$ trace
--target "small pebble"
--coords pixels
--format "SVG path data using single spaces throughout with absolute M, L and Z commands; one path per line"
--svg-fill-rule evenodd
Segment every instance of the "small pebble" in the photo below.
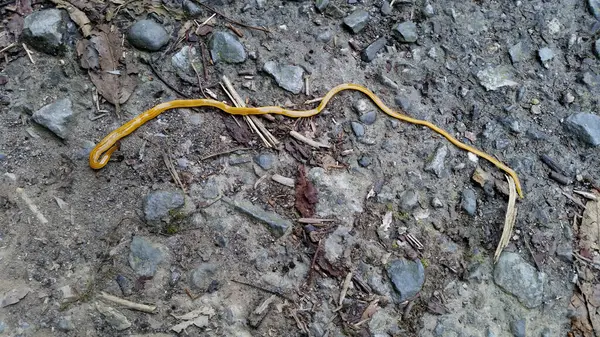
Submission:
M 598 58 L 600 58 L 600 39 L 599 39 L 595 41 L 594 46 L 595 53 Z
M 540 59 L 543 63 L 548 61 L 552 59 L 554 57 L 554 53 L 551 48 L 545 47 L 539 50 L 538 53 Z
M 368 12 L 362 9 L 358 9 L 346 17 L 343 21 L 346 26 L 355 34 L 361 31 L 366 25 L 369 20 L 369 16 Z
M 371 165 L 372 163 L 372 159 L 370 156 L 364 155 L 359 159 L 359 161 L 358 162 L 361 167 L 367 167 Z
M 474 216 L 476 213 L 476 208 L 477 204 L 475 192 L 472 189 L 468 188 L 462 191 L 462 193 L 461 208 L 466 211 L 469 215 Z
M 540 105 L 532 105 L 530 110 L 531 110 L 532 113 L 537 115 L 540 114 L 541 114 L 541 109 Z
M 267 170 L 273 168 L 275 161 L 275 157 L 271 154 L 267 153 L 263 153 L 255 157 L 255 161 L 262 169 Z
M 317 34 L 316 40 L 320 42 L 326 43 L 330 41 L 332 39 L 333 35 L 331 31 L 326 31 L 324 32 L 323 32 L 318 35 Z
M 386 16 L 391 14 L 392 12 L 392 8 L 387 0 L 384 0 L 382 3 L 381 7 L 380 9 L 382 14 Z
M 432 5 L 428 3 L 424 8 L 424 13 L 427 17 L 431 17 L 435 15 L 435 13 L 434 9 Z
M 442 208 L 444 206 L 442 202 L 439 198 L 435 197 L 431 199 L 431 206 L 437 209 Z
M 369 104 L 367 100 L 365 99 L 360 99 L 356 101 L 355 101 L 353 105 L 354 110 L 360 115 L 367 111 L 368 107 L 369 109 Z
M 147 19 L 138 21 L 129 28 L 127 35 L 128 41 L 136 48 L 149 51 L 158 51 L 169 42 L 169 35 L 163 26 L 153 20 Z
M 571 92 L 566 92 L 563 97 L 563 102 L 567 104 L 573 103 L 575 99 L 575 98 Z
M 351 122 L 351 127 L 356 137 L 361 137 L 365 135 L 365 131 L 364 127 L 361 123 L 355 122 Z
M 324 12 L 327 7 L 329 4 L 329 0 L 316 0 L 315 2 L 315 6 L 319 12 Z
M 417 28 L 415 23 L 410 21 L 399 23 L 394 26 L 392 30 L 393 34 L 400 42 L 409 43 L 413 43 L 417 41 Z
M 375 111 L 369 111 L 369 112 L 362 114 L 359 118 L 361 122 L 367 125 L 371 125 L 376 122 L 377 112 Z

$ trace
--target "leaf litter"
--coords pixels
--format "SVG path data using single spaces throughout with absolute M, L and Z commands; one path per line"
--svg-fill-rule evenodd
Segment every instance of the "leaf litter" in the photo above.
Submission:
M 317 191 L 313 184 L 307 179 L 305 169 L 303 165 L 299 166 L 298 175 L 296 181 L 296 190 L 295 194 L 296 198 L 295 205 L 296 208 L 304 218 L 310 218 L 314 216 L 315 212 L 315 207 L 318 200 Z

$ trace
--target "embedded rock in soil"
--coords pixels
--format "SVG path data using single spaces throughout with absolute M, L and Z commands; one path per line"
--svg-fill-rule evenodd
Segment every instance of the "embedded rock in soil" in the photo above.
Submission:
M 203 263 L 192 271 L 190 280 L 192 286 L 201 291 L 206 291 L 211 284 L 216 281 L 215 277 L 218 271 L 218 266 L 214 264 L 210 263 Z
M 594 46 L 594 50 L 597 57 L 600 58 L 600 39 L 599 39 L 595 41 Z
M 185 196 L 181 191 L 177 190 L 175 191 L 154 191 L 148 194 L 144 200 L 144 205 L 143 207 L 146 220 L 150 222 L 160 221 L 162 220 L 168 222 L 171 220 L 173 211 L 183 207 L 185 203 Z
M 366 62 L 370 62 L 374 60 L 376 57 L 378 52 L 384 48 L 387 43 L 387 38 L 385 37 L 381 37 L 370 44 L 364 49 L 363 50 L 361 54 L 361 59 Z
M 255 157 L 255 162 L 264 170 L 268 170 L 272 168 L 275 164 L 276 158 L 273 154 L 267 153 L 262 153 Z
M 99 302 L 95 303 L 96 308 L 101 314 L 109 325 L 111 325 L 115 330 L 119 331 L 127 329 L 132 325 L 125 315 L 124 315 L 115 309 L 109 306 L 103 304 Z
M 145 277 L 153 277 L 157 270 L 159 264 L 164 261 L 165 255 L 157 245 L 144 238 L 139 236 L 134 236 L 130 245 L 130 253 L 128 258 L 130 266 L 138 276 Z
M 198 16 L 203 13 L 202 12 L 202 8 L 193 1 L 189 0 L 184 0 L 182 4 L 184 11 L 190 16 L 194 17 Z
M 414 190 L 406 190 L 399 194 L 400 203 L 399 204 L 399 209 L 403 212 L 407 212 L 411 211 L 417 207 L 419 199 L 417 198 L 419 197 L 418 193 Z
M 47 9 L 32 13 L 26 17 L 23 22 L 23 26 L 22 39 L 28 44 L 39 51 L 53 55 L 62 54 L 66 48 L 65 44 L 67 28 L 67 17 L 64 11 L 57 9 Z
M 201 57 L 198 51 L 195 47 L 185 46 L 178 52 L 171 57 L 171 62 L 176 71 L 178 76 L 185 81 L 192 84 L 197 84 L 197 78 L 196 73 L 193 68 L 195 68 L 197 72 L 201 73 L 203 68 Z
M 438 178 L 441 178 L 444 170 L 444 160 L 447 155 L 448 151 L 448 147 L 445 145 L 440 145 L 436 150 L 431 159 L 426 165 L 424 169 L 425 171 L 435 173 Z
M 361 123 L 357 122 L 351 122 L 351 127 L 356 137 L 361 137 L 365 135 L 365 131 L 364 127 Z
M 469 214 L 469 215 L 473 216 L 477 213 L 476 212 L 477 201 L 475 193 L 472 189 L 468 188 L 465 188 L 462 193 L 461 204 L 461 208 Z
M 502 65 L 495 67 L 490 67 L 482 70 L 477 73 L 477 76 L 479 80 L 481 85 L 488 91 L 492 91 L 505 86 L 515 86 L 519 84 L 512 80 L 513 75 L 511 69 L 507 66 Z
M 550 60 L 554 57 L 554 53 L 553 50 L 547 47 L 546 47 L 539 49 L 538 53 L 540 60 L 540 61 L 544 63 Z
M 263 70 L 273 77 L 279 86 L 286 90 L 291 92 L 297 94 L 301 92 L 303 88 L 303 75 L 304 71 L 302 67 L 290 65 L 282 65 L 277 63 L 273 61 L 268 61 L 263 65 Z
M 570 116 L 566 119 L 564 125 L 566 129 L 582 141 L 595 147 L 600 145 L 600 116 L 590 113 L 578 113 Z
M 315 2 L 315 6 L 319 12 L 323 13 L 329 4 L 329 0 L 316 0 Z
M 71 99 L 65 98 L 43 107 L 37 111 L 32 115 L 32 119 L 37 123 L 44 126 L 51 131 L 57 136 L 62 139 L 68 138 L 69 134 L 69 123 L 73 118 L 74 114 L 72 108 Z
M 369 20 L 369 16 L 368 12 L 362 9 L 356 10 L 346 17 L 345 17 L 343 21 L 346 26 L 355 34 L 361 31 L 366 25 Z
M 359 117 L 359 120 L 363 123 L 367 125 L 371 125 L 375 123 L 377 116 L 377 112 L 373 110 L 363 114 Z
M 243 45 L 236 37 L 229 33 L 221 31 L 212 34 L 209 43 L 210 55 L 214 63 L 223 62 L 232 64 L 235 63 L 242 63 L 247 59 L 247 55 Z
M 323 246 L 326 258 L 331 264 L 336 265 L 341 261 L 338 260 L 343 257 L 345 250 L 353 245 L 355 239 L 350 233 L 352 228 L 348 227 L 339 227 L 325 239 Z
M 509 54 L 511 58 L 511 60 L 513 64 L 524 61 L 530 59 L 533 53 L 531 48 L 531 44 L 527 42 L 522 41 L 512 46 L 509 50 Z
M 256 219 L 268 225 L 268 229 L 277 237 L 281 237 L 293 226 L 291 222 L 285 219 L 278 214 L 273 212 L 269 212 L 244 200 L 234 200 L 224 197 L 223 196 L 222 200 L 239 211 Z
M 546 274 L 537 271 L 535 267 L 531 265 L 521 258 L 518 254 L 510 252 L 504 252 L 500 257 L 494 269 L 494 280 L 497 285 L 507 292 L 513 295 L 525 306 L 531 309 L 537 307 L 542 303 L 544 290 L 544 285 L 546 281 Z
M 418 294 L 422 287 L 425 279 L 424 268 L 420 260 L 411 261 L 404 259 L 399 259 L 391 262 L 387 268 L 387 272 L 397 293 L 400 295 L 398 302 L 402 302 L 413 297 Z
M 149 51 L 158 51 L 168 43 L 170 37 L 164 27 L 153 20 L 147 19 L 138 21 L 131 26 L 127 33 L 128 42 L 136 48 Z
M 600 20 L 600 0 L 588 0 L 588 7 L 592 15 L 598 20 Z
M 417 32 L 417 28 L 415 23 L 410 21 L 399 23 L 394 26 L 392 30 L 393 35 L 401 42 L 408 43 L 412 43 L 416 42 L 418 37 Z

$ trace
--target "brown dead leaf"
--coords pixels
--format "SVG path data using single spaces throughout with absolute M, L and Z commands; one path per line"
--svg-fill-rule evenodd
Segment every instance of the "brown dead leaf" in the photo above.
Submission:
M 489 173 L 485 171 L 480 167 L 478 166 L 474 172 L 472 176 L 472 179 L 476 182 L 483 188 L 485 184 L 490 181 L 493 181 L 493 177 Z
M 590 200 L 586 204 L 578 234 L 580 248 L 592 252 L 598 250 L 600 247 L 600 201 Z
M 239 143 L 244 145 L 248 145 L 252 139 L 251 133 L 249 129 L 245 123 L 241 123 L 238 125 L 234 119 L 236 117 L 229 116 L 224 117 L 224 124 L 231 137 Z
M 571 313 L 571 327 L 572 331 L 578 332 L 581 336 L 588 337 L 593 337 L 594 335 L 593 328 L 589 320 L 588 312 L 586 304 L 582 298 L 581 299 L 581 294 L 574 293 L 571 299 L 569 307 L 569 311 L 573 312 Z
M 121 43 L 119 35 L 116 31 L 111 31 L 107 25 L 102 25 L 98 27 L 99 30 L 92 31 L 90 39 L 78 42 L 77 47 L 77 51 L 80 57 L 81 66 L 88 71 L 91 80 L 94 84 L 99 92 L 106 100 L 112 104 L 117 105 L 125 103 L 132 93 L 136 86 L 137 82 L 135 78 L 126 74 L 121 74 L 118 70 L 120 64 L 119 61 L 122 55 Z
M 313 184 L 306 178 L 306 174 L 304 166 L 299 166 L 298 175 L 296 181 L 296 191 L 295 195 L 296 197 L 295 206 L 302 216 L 306 218 L 310 218 L 314 216 L 315 212 L 315 206 L 318 200 L 317 195 L 317 191 Z
M 83 37 L 89 37 L 92 31 L 92 26 L 90 21 L 86 14 L 80 9 L 75 6 L 69 2 L 64 0 L 50 0 L 55 4 L 57 8 L 61 8 L 65 9 L 68 13 L 70 18 L 78 25 L 81 30 Z

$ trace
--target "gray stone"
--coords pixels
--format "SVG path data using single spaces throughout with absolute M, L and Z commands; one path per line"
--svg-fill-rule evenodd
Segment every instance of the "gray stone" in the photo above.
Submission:
M 518 42 L 518 43 L 512 46 L 509 50 L 509 54 L 511 58 L 511 60 L 513 64 L 527 60 L 531 58 L 532 54 L 531 44 L 526 42 Z
M 109 306 L 96 302 L 96 308 L 102 315 L 108 324 L 112 326 L 115 329 L 119 331 L 127 329 L 132 325 L 125 315 L 124 315 L 115 309 Z
M 437 209 L 439 209 L 443 207 L 444 205 L 440 199 L 436 197 L 433 197 L 431 201 L 431 206 Z
M 372 163 L 372 159 L 371 157 L 367 155 L 363 155 L 358 161 L 358 163 L 361 167 L 365 167 L 365 168 L 371 165 Z
M 2 321 L 0 321 L 0 333 L 3 333 L 5 331 L 6 327 L 6 323 Z
M 513 133 L 521 133 L 522 130 L 521 130 L 520 126 L 519 121 L 512 117 L 507 117 L 500 119 L 500 122 Z
M 597 57 L 600 58 L 600 39 L 599 39 L 595 41 L 594 46 L 594 51 Z
M 399 106 L 403 111 L 408 112 L 409 112 L 410 109 L 412 104 L 411 103 L 411 98 L 406 95 L 397 95 L 394 99 L 395 104 Z
M 140 236 L 134 236 L 130 245 L 130 253 L 128 259 L 130 265 L 137 275 L 143 277 L 153 277 L 157 270 L 159 264 L 164 261 L 165 257 L 164 254 L 157 245 Z
M 404 259 L 399 259 L 391 262 L 387 268 L 387 273 L 391 280 L 395 290 L 401 297 L 397 301 L 402 302 L 413 297 L 418 294 L 422 287 L 425 279 L 424 268 L 420 260 L 411 261 Z
M 556 249 L 556 254 L 558 258 L 568 263 L 571 263 L 573 259 L 573 250 L 571 245 L 570 242 L 563 242 L 559 244 L 558 245 Z
M 273 77 L 279 86 L 284 89 L 295 94 L 297 94 L 301 92 L 303 88 L 303 75 L 304 71 L 302 67 L 291 65 L 282 65 L 277 63 L 273 61 L 268 61 L 263 65 L 263 70 Z
M 490 67 L 482 70 L 477 73 L 477 76 L 479 80 L 481 85 L 484 86 L 487 91 L 492 91 L 505 86 L 515 86 L 519 84 L 512 80 L 513 74 L 511 68 L 507 66 L 502 65 L 495 67 Z
M 316 0 L 315 2 L 315 6 L 319 12 L 323 13 L 329 4 L 329 0 Z
M 331 3 L 326 7 L 325 12 L 325 14 L 335 19 L 340 19 L 344 17 L 345 13 L 341 8 L 336 5 L 332 3 Z
M 435 11 L 432 5 L 428 3 L 424 8 L 423 12 L 427 17 L 431 17 L 435 15 Z
M 377 116 L 377 112 L 373 110 L 366 113 L 362 114 L 359 118 L 361 122 L 367 125 L 371 125 L 375 123 Z
M 541 48 L 538 52 L 539 57 L 541 61 L 542 62 L 546 62 L 552 59 L 555 55 L 552 49 L 551 49 L 547 47 L 543 47 L 545 48 Z
M 448 153 L 448 148 L 444 145 L 440 145 L 436 150 L 429 161 L 426 165 L 424 169 L 425 171 L 435 173 L 437 177 L 441 178 L 444 171 L 444 164 L 445 158 Z
M 262 9 L 266 6 L 267 2 L 267 0 L 256 0 L 257 7 L 258 9 Z
M 471 189 L 469 188 L 465 188 L 462 193 L 461 204 L 461 208 L 466 211 L 469 215 L 474 216 L 476 213 L 476 208 L 477 204 L 475 192 Z
M 319 33 L 316 38 L 317 41 L 325 43 L 329 42 L 333 37 L 333 35 L 331 31 L 325 31 L 320 33 Z
M 591 13 L 597 20 L 600 20 L 600 0 L 588 0 L 588 6 Z
M 266 224 L 271 232 L 276 236 L 279 237 L 283 236 L 294 225 L 288 220 L 283 218 L 278 214 L 273 212 L 269 212 L 244 200 L 233 200 L 225 197 L 221 199 L 239 211 L 250 216 L 255 219 L 260 221 Z
M 400 329 L 398 325 L 398 319 L 390 314 L 383 310 L 377 310 L 373 315 L 371 319 L 368 324 L 369 330 L 374 337 L 400 336 Z
M 255 157 L 255 161 L 262 169 L 267 170 L 273 168 L 276 159 L 275 156 L 269 153 L 262 153 Z
M 571 132 L 575 136 L 582 141 L 590 145 L 595 147 L 600 145 L 600 116 L 590 113 L 578 113 L 570 116 L 565 120 L 564 125 L 567 131 Z
M 399 207 L 400 211 L 407 212 L 411 211 L 416 208 L 416 207 L 419 203 L 418 193 L 414 190 L 406 190 L 401 193 L 398 196 L 400 200 Z
M 196 72 L 194 71 L 194 67 L 200 74 L 203 68 L 202 61 L 200 54 L 196 48 L 188 46 L 183 46 L 181 50 L 172 56 L 171 62 L 176 71 L 178 76 L 189 83 L 197 84 Z
M 189 0 L 184 0 L 182 4 L 184 10 L 189 16 L 194 17 L 198 16 L 203 13 L 202 12 L 202 8 L 193 1 Z
M 170 36 L 163 26 L 152 20 L 147 19 L 138 21 L 131 26 L 127 32 L 127 36 L 129 43 L 138 49 L 150 51 L 158 51 L 168 43 Z
M 365 135 L 365 131 L 364 127 L 361 123 L 357 122 L 351 122 L 351 127 L 356 137 L 361 137 Z
M 59 318 L 57 324 L 58 329 L 65 331 L 70 331 L 75 329 L 75 326 L 73 322 L 72 321 L 72 317 L 70 316 L 63 316 Z
M 411 21 L 407 21 L 405 22 L 399 23 L 393 26 L 392 32 L 396 39 L 401 42 L 408 43 L 412 43 L 416 42 L 418 37 L 417 32 L 417 28 L 415 23 Z
M 56 9 L 47 9 L 31 13 L 24 19 L 23 24 L 22 39 L 34 48 L 39 51 L 53 55 L 63 54 L 66 49 L 65 40 L 66 40 L 67 24 L 66 14 L 62 10 Z
M 387 16 L 391 14 L 392 12 L 392 7 L 391 7 L 389 2 L 387 1 L 383 1 L 380 8 L 381 13 L 385 16 Z
M 184 206 L 185 202 L 185 196 L 180 190 L 170 191 L 164 191 L 160 190 L 151 192 L 144 198 L 143 207 L 146 221 L 161 221 L 161 220 L 169 222 L 172 216 L 172 212 Z
M 365 62 L 369 62 L 373 61 L 376 57 L 379 51 L 383 49 L 387 43 L 387 38 L 385 37 L 380 37 L 365 48 L 363 50 L 361 54 L 361 59 Z M 388 2 L 383 2 L 386 3 Z
M 218 269 L 217 265 L 210 263 L 203 263 L 192 271 L 190 280 L 192 286 L 202 291 L 206 291 L 209 286 L 213 281 L 217 275 Z
M 369 20 L 369 13 L 362 9 L 357 9 L 349 15 L 345 17 L 343 21 L 346 26 L 355 34 L 361 31 L 366 25 Z
M 242 63 L 247 59 L 247 55 L 243 45 L 237 38 L 228 32 L 220 31 L 213 33 L 209 41 L 210 55 L 214 63 L 223 62 L 232 64 L 235 63 Z
M 596 92 L 600 92 L 600 76 L 595 74 L 591 72 L 585 72 L 582 77 L 582 82 L 592 91 Z
M 357 99 L 353 104 L 353 108 L 357 114 L 361 115 L 362 114 L 366 112 L 369 108 L 369 101 L 366 99 Z
M 57 136 L 62 139 L 68 138 L 70 132 L 69 123 L 73 118 L 74 114 L 72 110 L 72 104 L 69 98 L 63 98 L 51 104 L 44 106 L 32 115 L 32 119 L 37 123 L 44 126 L 51 131 Z
M 494 269 L 494 280 L 497 285 L 505 291 L 513 295 L 526 307 L 531 309 L 541 305 L 543 299 L 544 287 L 546 280 L 546 275 L 537 271 L 535 267 L 524 261 L 518 254 L 510 252 L 504 252 L 500 257 Z
M 518 319 L 518 320 L 511 322 L 511 329 L 514 336 L 515 337 L 525 337 L 526 335 L 526 321 L 523 319 Z
M 326 259 L 331 263 L 335 265 L 335 264 L 339 263 L 339 259 L 344 255 L 344 251 L 354 243 L 355 239 L 350 233 L 351 229 L 350 227 L 338 227 L 335 231 L 328 236 L 325 240 L 323 247 Z

